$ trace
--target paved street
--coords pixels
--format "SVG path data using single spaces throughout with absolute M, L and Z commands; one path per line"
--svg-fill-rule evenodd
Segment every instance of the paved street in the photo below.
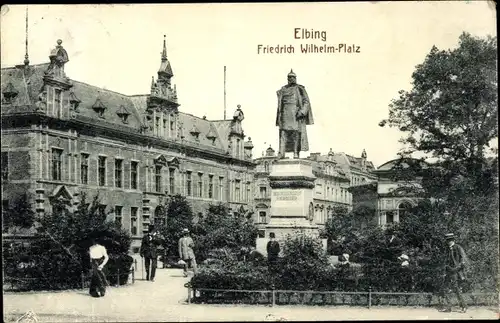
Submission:
M 185 304 L 187 292 L 183 285 L 189 280 L 183 277 L 181 269 L 158 269 L 156 282 L 138 280 L 132 285 L 117 287 L 110 287 L 104 298 L 96 299 L 89 296 L 86 290 L 55 292 L 17 293 L 4 293 L 4 322 L 14 322 L 23 314 L 30 310 L 36 314 L 40 322 L 59 322 L 154 321 L 175 321 L 179 322 L 202 321 L 231 321 L 322 320 L 348 320 L 439 319 L 498 319 L 498 312 L 486 307 L 471 308 L 466 314 L 455 312 L 442 314 L 433 308 L 383 307 L 369 309 L 358 307 L 336 306 L 323 307 L 315 306 L 277 306 L 273 308 L 267 306 L 233 305 L 217 305 Z M 139 261 L 139 270 L 135 277 L 141 278 Z

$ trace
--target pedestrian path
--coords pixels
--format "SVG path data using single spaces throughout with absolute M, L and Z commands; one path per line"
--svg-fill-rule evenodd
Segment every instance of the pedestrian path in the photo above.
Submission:
M 126 321 L 141 322 L 164 321 L 178 322 L 201 321 L 247 321 L 338 320 L 439 319 L 498 319 L 498 314 L 490 309 L 481 307 L 471 309 L 466 313 L 441 313 L 433 308 L 384 307 L 368 309 L 359 307 L 335 306 L 278 306 L 274 307 L 249 305 L 210 305 L 186 303 L 187 291 L 184 285 L 189 279 L 183 277 L 181 269 L 158 269 L 155 282 L 141 280 L 140 267 L 139 265 L 135 283 L 131 285 L 116 287 L 109 287 L 106 296 L 102 298 L 91 298 L 86 290 L 78 290 L 53 292 L 4 293 L 4 322 L 14 322 L 22 315 L 30 310 L 36 314 L 40 322 L 115 322 Z

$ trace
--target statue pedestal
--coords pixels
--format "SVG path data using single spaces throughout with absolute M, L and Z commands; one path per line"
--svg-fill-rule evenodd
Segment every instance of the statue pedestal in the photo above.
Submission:
M 269 178 L 271 189 L 271 200 L 270 221 L 265 228 L 265 238 L 258 238 L 256 248 L 260 252 L 266 255 L 266 246 L 269 239 L 269 234 L 273 231 L 281 246 L 287 235 L 295 236 L 302 234 L 317 238 L 319 235 L 319 227 L 311 222 L 314 217 L 313 200 L 313 190 L 315 186 L 314 182 L 316 178 L 312 172 L 312 162 L 307 160 L 293 159 L 283 159 L 274 164 Z

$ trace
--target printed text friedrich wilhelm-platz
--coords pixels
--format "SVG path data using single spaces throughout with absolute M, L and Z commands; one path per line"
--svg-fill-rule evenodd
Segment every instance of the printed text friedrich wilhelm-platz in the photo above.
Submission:
M 274 45 L 269 45 L 257 44 L 257 54 L 288 54 L 301 53 L 305 54 L 312 53 L 360 53 L 361 51 L 360 46 L 354 43 L 347 43 L 327 44 L 327 35 L 326 31 L 320 31 L 312 29 L 300 28 L 293 28 L 293 35 L 294 39 L 309 40 L 319 40 L 325 43 L 324 44 L 306 43 L 302 43 L 298 45 L 284 45 L 280 44 Z

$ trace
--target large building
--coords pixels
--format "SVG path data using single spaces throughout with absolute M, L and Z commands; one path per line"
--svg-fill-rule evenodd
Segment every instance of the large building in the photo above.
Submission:
M 336 206 L 343 206 L 350 210 L 352 206 L 352 196 L 348 189 L 353 185 L 374 181 L 377 177 L 373 174 L 374 166 L 367 158 L 365 150 L 360 157 L 354 157 L 341 152 L 333 152 L 331 149 L 325 156 L 318 153 L 311 153 L 307 159 L 313 161 L 313 173 L 316 177 L 313 199 L 314 209 L 314 222 L 322 227 L 332 215 L 332 212 Z M 271 198 L 269 181 L 269 177 L 273 163 L 277 161 L 278 157 L 270 146 L 262 156 L 254 160 L 257 165 L 255 173 L 255 221 L 262 229 L 270 220 L 270 206 Z
M 388 161 L 372 172 L 377 176 L 376 182 L 362 183 L 350 187 L 349 190 L 353 197 L 353 208 L 363 208 L 373 211 L 373 218 L 368 222 L 382 226 L 400 221 L 400 220 L 409 209 L 416 205 L 424 196 L 424 192 L 421 184 L 423 173 L 430 165 L 420 160 L 408 157 L 404 157 Z
M 226 202 L 234 209 L 252 209 L 253 199 L 252 183 L 255 166 L 252 160 L 252 144 L 249 137 L 247 142 L 242 127 L 243 113 L 239 105 L 232 119 L 212 121 L 179 111 L 176 87 L 172 83 L 173 72 L 167 53 L 165 39 L 156 80 L 152 80 L 150 94 L 129 96 L 70 79 L 63 70 L 70 58 L 59 39 L 57 45 L 50 53 L 48 64 L 30 65 L 27 54 L 23 65 L 1 69 L 2 165 L 2 203 L 4 207 L 15 202 L 26 191 L 35 210 L 40 214 L 51 212 L 51 200 L 64 199 L 76 205 L 84 192 L 88 199 L 98 194 L 103 207 L 112 211 L 114 219 L 130 230 L 136 245 L 150 222 L 161 221 L 162 206 L 171 194 L 182 194 L 188 198 L 196 214 L 202 211 L 209 203 Z

